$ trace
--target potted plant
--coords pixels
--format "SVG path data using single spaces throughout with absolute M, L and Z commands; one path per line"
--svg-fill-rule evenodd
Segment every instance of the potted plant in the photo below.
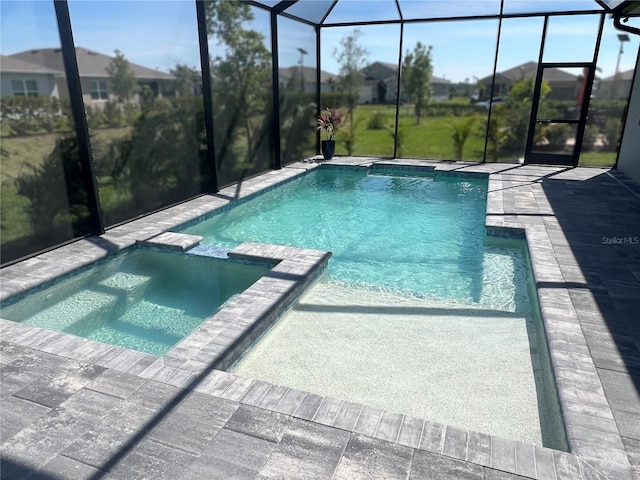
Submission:
M 324 139 L 321 140 L 321 150 L 325 160 L 329 160 L 333 157 L 335 150 L 335 142 L 334 137 L 335 131 L 340 120 L 338 113 L 328 108 L 326 108 L 318 118 L 318 129 L 324 132 Z

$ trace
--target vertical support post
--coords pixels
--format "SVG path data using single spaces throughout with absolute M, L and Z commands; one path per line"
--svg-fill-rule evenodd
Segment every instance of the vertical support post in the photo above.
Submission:
M 210 63 L 210 55 L 208 47 L 208 38 L 205 5 L 203 0 L 195 0 L 200 51 L 204 115 L 207 149 L 207 163 L 209 166 L 209 181 L 208 190 L 213 193 L 218 192 L 219 188 L 215 154 L 214 133 L 213 104 Z
M 493 97 L 495 86 L 495 80 L 496 76 L 499 53 L 501 30 L 503 18 L 503 12 L 504 0 L 501 0 L 500 12 L 498 28 L 496 45 L 493 69 L 493 73 L 489 101 L 489 109 L 487 119 L 487 124 L 486 128 L 484 149 L 483 156 L 483 163 L 486 163 L 486 159 L 488 144 L 489 138 L 488 140 L 489 133 L 491 126 L 491 122 L 492 108 L 493 106 L 491 101 Z
M 578 166 L 583 145 L 584 137 L 587 125 L 590 102 L 596 70 L 596 66 L 600 45 L 604 24 L 605 17 L 603 13 L 600 17 L 599 29 L 591 64 L 587 69 L 587 78 L 583 80 L 585 87 L 583 93 L 580 116 L 580 122 L 577 127 L 575 147 L 574 148 L 574 166 Z M 616 157 L 616 165 L 619 152 L 619 147 Z M 585 73 L 583 68 L 583 76 Z
M 93 161 L 88 124 L 86 118 L 75 48 L 73 37 L 68 5 L 66 0 L 55 0 L 54 4 L 60 37 L 62 53 L 72 115 L 74 122 L 76 136 L 78 141 L 79 159 L 82 169 L 83 185 L 87 195 L 88 207 L 90 218 L 91 232 L 96 235 L 104 234 L 104 223 L 95 173 L 93 166 Z
M 273 102 L 273 121 L 272 128 L 273 150 L 275 158 L 275 169 L 282 169 L 281 147 L 280 126 L 280 103 L 279 80 L 278 40 L 278 31 L 277 22 L 278 14 L 272 10 L 270 13 L 271 35 L 272 72 Z
M 401 22 L 400 27 L 399 55 L 398 60 L 397 86 L 396 93 L 396 104 L 394 137 L 393 158 L 397 158 L 397 145 L 398 141 L 399 121 L 399 116 L 401 84 L 402 57 L 403 46 L 404 26 L 404 22 Z
M 525 165 L 527 162 L 527 157 L 533 146 L 535 133 L 536 121 L 538 109 L 538 105 L 540 98 L 540 87 L 542 82 L 542 78 L 544 70 L 542 63 L 547 32 L 549 16 L 545 15 L 544 19 L 542 37 L 538 61 L 538 65 L 535 85 L 531 108 L 529 126 L 525 151 Z
M 321 42 L 320 44 L 321 36 L 321 30 L 320 25 L 315 26 L 316 32 L 316 103 L 317 107 L 316 112 L 316 118 L 319 117 L 322 108 L 321 103 Z M 321 135 L 319 130 L 316 130 L 316 154 L 318 155 L 321 153 L 320 148 Z

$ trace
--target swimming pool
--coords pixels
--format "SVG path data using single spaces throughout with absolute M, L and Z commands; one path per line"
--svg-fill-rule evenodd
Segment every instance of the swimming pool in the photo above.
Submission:
M 0 309 L 0 317 L 26 324 L 71 334 L 97 341 L 155 355 L 163 355 L 200 325 L 204 319 L 214 314 L 233 296 L 243 291 L 269 271 L 270 267 L 166 251 L 158 251 L 144 247 L 138 247 L 46 285 L 26 295 L 9 300 Z
M 512 279 L 500 276 L 500 265 L 512 263 L 509 251 L 485 246 L 484 221 L 487 190 L 487 177 L 459 177 L 426 171 L 396 171 L 380 169 L 342 169 L 326 167 L 314 171 L 254 199 L 183 230 L 187 233 L 204 237 L 203 243 L 231 248 L 245 241 L 253 241 L 328 250 L 334 253 L 330 262 L 330 280 L 369 289 L 395 292 L 409 295 L 474 303 L 514 311 L 518 308 L 528 308 L 526 299 L 515 295 Z M 492 257 L 493 275 L 486 275 L 485 257 Z
M 483 230 L 488 181 L 485 177 L 457 176 L 422 170 L 393 170 L 382 168 L 336 168 L 324 167 L 183 230 L 204 237 L 203 243 L 232 247 L 245 240 L 316 248 L 333 251 L 327 276 L 297 303 L 232 370 L 236 373 L 301 389 L 506 437 L 566 449 L 543 333 L 529 290 L 527 255 L 523 242 L 487 241 Z

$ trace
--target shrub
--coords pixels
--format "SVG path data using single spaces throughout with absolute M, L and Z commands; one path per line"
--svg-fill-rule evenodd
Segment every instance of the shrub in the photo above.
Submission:
M 550 146 L 553 148 L 565 147 L 567 141 L 571 136 L 573 132 L 573 128 L 567 124 L 552 124 L 546 128 L 545 132 L 545 136 L 548 141 Z
M 581 151 L 586 152 L 593 151 L 595 148 L 595 144 L 597 140 L 600 133 L 598 126 L 589 122 L 586 126 L 583 138 Z
M 621 128 L 621 121 L 617 118 L 609 118 L 606 122 L 604 132 L 604 136 L 605 150 L 610 151 L 614 151 L 617 149 L 617 145 L 620 138 Z
M 347 94 L 340 92 L 328 92 L 321 94 L 321 109 L 326 108 L 336 109 L 339 108 L 347 106 Z
M 97 129 L 102 127 L 105 125 L 106 119 L 105 115 L 101 109 L 95 106 L 87 105 L 85 108 L 87 122 L 90 129 Z
M 480 105 L 447 103 L 435 102 L 431 102 L 428 107 L 427 112 L 427 116 L 445 116 L 460 117 L 478 114 L 482 114 L 486 115 L 487 109 Z
M 117 127 L 121 126 L 124 122 L 124 117 L 121 109 L 117 102 L 113 101 L 107 101 L 104 106 L 103 112 L 106 124 L 110 127 Z
M 0 105 L 0 117 L 3 123 L 8 125 L 8 131 L 4 131 L 12 136 L 16 136 L 46 132 L 53 132 L 56 127 L 56 119 L 66 114 L 66 112 L 58 99 L 54 97 L 35 97 L 15 96 L 13 97 L 4 97 Z
M 368 126 L 367 124 L 367 129 L 372 130 L 381 130 L 385 127 L 384 116 L 381 112 L 377 111 L 369 118 Z
M 454 152 L 454 159 L 461 160 L 463 159 L 463 154 L 464 146 L 472 131 L 477 117 L 469 117 L 467 119 L 449 123 L 450 129 L 450 137 L 452 141 Z

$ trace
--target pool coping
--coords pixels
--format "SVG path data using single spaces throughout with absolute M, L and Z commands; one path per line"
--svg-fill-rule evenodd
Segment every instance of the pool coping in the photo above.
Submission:
M 608 403 L 567 290 L 544 288 L 544 282 L 562 277 L 546 228 L 538 224 L 524 224 L 505 210 L 501 170 L 512 169 L 513 165 L 450 163 L 358 159 L 344 164 L 366 166 L 374 164 L 406 168 L 424 167 L 454 175 L 479 174 L 489 177 L 486 218 L 487 231 L 499 235 L 527 237 L 538 297 L 568 441 L 571 453 L 566 453 L 385 411 L 367 406 L 329 398 L 238 376 L 212 368 L 207 362 L 217 358 L 221 348 L 238 342 L 238 332 L 219 336 L 228 328 L 235 329 L 233 322 L 246 320 L 240 311 L 224 319 L 225 324 L 214 322 L 196 336 L 190 345 L 188 337 L 161 358 L 4 320 L 0 321 L 3 339 L 13 343 L 183 387 L 198 376 L 202 377 L 195 390 L 381 439 L 533 478 L 562 478 L 563 472 L 576 474 L 570 478 L 631 478 L 630 466 Z M 245 181 L 239 193 L 235 186 L 224 189 L 217 195 L 204 196 L 109 230 L 104 236 L 81 240 L 3 269 L 0 299 L 5 299 L 54 277 L 140 242 L 148 241 L 233 201 L 249 197 L 284 180 L 290 180 L 318 165 L 301 163 Z M 327 253 L 314 251 L 307 259 L 302 248 L 295 252 L 274 251 L 281 247 L 250 244 L 238 248 L 239 257 L 269 259 L 300 254 L 301 258 L 284 265 L 281 273 L 290 274 L 297 261 L 306 262 L 306 275 L 310 284 L 322 270 L 319 259 Z M 193 354 L 203 351 L 202 341 L 212 334 L 219 337 L 218 342 L 207 342 L 205 362 Z M 284 276 L 281 287 L 293 295 L 291 280 Z M 266 285 L 250 296 L 257 298 L 273 287 Z M 257 303 L 258 316 L 265 314 L 266 304 Z M 231 341 L 220 345 L 220 340 L 226 337 Z M 605 419 L 594 423 L 592 418 Z M 317 268 L 311 273 L 311 263 Z

